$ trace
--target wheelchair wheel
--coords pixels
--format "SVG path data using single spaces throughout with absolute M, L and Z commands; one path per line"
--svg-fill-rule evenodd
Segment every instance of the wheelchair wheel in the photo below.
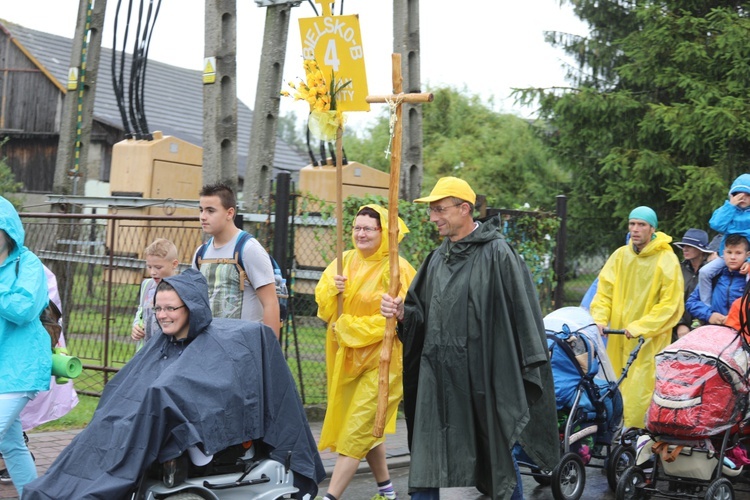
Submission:
M 606 471 L 606 475 L 609 486 L 612 491 L 616 491 L 618 482 L 620 477 L 625 470 L 631 466 L 635 465 L 635 451 L 633 447 L 629 445 L 616 445 L 611 451 L 607 458 L 605 467 Z
M 637 485 L 644 483 L 646 479 L 644 473 L 639 467 L 631 466 L 623 472 L 618 482 L 615 494 L 615 500 L 632 500 L 646 498 L 644 492 L 639 489 Z
M 580 456 L 572 451 L 564 455 L 559 463 L 554 469 L 551 476 L 551 484 L 553 496 L 557 500 L 578 500 L 582 495 L 585 485 L 586 476 L 583 462 Z
M 734 500 L 735 497 L 733 487 L 730 481 L 726 478 L 722 477 L 712 482 L 709 486 L 704 497 L 707 500 Z

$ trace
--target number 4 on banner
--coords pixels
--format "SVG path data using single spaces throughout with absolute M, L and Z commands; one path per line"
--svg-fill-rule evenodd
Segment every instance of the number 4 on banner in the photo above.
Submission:
M 328 42 L 325 53 L 324 60 L 324 64 L 331 67 L 336 74 L 339 70 L 340 62 L 337 55 L 336 43 L 333 39 Z

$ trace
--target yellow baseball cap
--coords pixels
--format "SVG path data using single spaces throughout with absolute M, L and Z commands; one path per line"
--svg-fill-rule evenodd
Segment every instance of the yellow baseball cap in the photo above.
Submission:
M 471 203 L 472 205 L 476 203 L 476 194 L 465 180 L 450 176 L 440 178 L 431 192 L 429 196 L 424 197 L 414 200 L 415 203 L 429 203 L 449 197 L 454 197 Z

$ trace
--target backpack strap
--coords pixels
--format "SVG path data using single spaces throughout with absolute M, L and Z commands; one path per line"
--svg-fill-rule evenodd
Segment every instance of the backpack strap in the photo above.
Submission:
M 195 264 L 198 270 L 199 270 L 207 249 L 208 245 L 214 240 L 212 236 L 208 241 L 200 246 L 196 252 L 195 259 Z
M 238 237 L 237 244 L 235 247 L 235 258 L 240 266 L 244 270 L 245 268 L 242 253 L 243 255 L 244 244 L 250 239 L 254 238 L 253 235 L 242 230 L 242 234 Z M 274 273 L 278 270 L 279 274 L 283 274 L 280 267 L 273 257 L 270 253 L 268 253 Z

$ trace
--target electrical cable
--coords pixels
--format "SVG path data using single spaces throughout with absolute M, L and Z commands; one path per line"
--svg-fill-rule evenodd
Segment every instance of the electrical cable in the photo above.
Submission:
M 120 53 L 120 58 L 121 59 L 119 80 L 117 73 L 118 52 L 117 47 L 117 38 L 119 17 L 122 0 L 118 0 L 115 13 L 113 33 L 113 51 L 111 63 L 112 85 L 126 138 L 131 138 L 132 134 L 124 103 L 123 86 L 124 60 L 125 57 L 124 48 L 127 41 L 130 12 L 130 7 L 132 7 L 132 0 L 129 2 L 128 17 L 128 22 L 126 26 L 123 43 L 123 49 Z
M 309 157 L 310 157 L 311 162 L 311 166 L 318 166 L 318 164 L 310 144 L 310 134 L 309 127 L 305 127 L 306 129 L 306 143 Z
M 335 143 L 328 142 L 328 149 L 330 152 L 332 161 L 332 165 L 337 165 L 336 156 L 336 148 L 334 144 Z
M 154 0 L 151 0 L 147 17 L 147 23 L 148 37 L 144 31 L 145 44 L 143 52 L 143 70 L 139 84 L 140 106 L 140 113 L 142 117 L 142 127 L 146 136 L 146 140 L 152 140 L 153 136 L 150 131 L 146 117 L 145 104 L 145 86 L 148 62 L 148 55 L 153 32 L 160 9 L 161 4 L 161 0 L 157 0 L 156 7 L 157 8 L 153 9 Z M 153 18 L 151 15 L 153 10 Z
M 325 146 L 325 142 L 321 139 L 319 142 L 319 149 L 321 157 L 321 162 L 318 164 L 322 166 L 327 164 L 327 158 Z
M 130 118 L 134 128 L 136 139 L 141 139 L 143 134 L 140 128 L 140 122 L 137 117 L 136 102 L 137 91 L 135 87 L 139 70 L 140 60 L 140 53 L 139 41 L 141 30 L 143 11 L 143 0 L 141 0 L 138 15 L 138 21 L 136 29 L 135 38 L 131 63 L 131 68 L 129 84 L 129 90 L 128 101 Z
M 308 2 L 312 8 L 315 14 L 315 16 L 319 16 L 317 9 L 315 5 L 312 0 L 308 0 Z

